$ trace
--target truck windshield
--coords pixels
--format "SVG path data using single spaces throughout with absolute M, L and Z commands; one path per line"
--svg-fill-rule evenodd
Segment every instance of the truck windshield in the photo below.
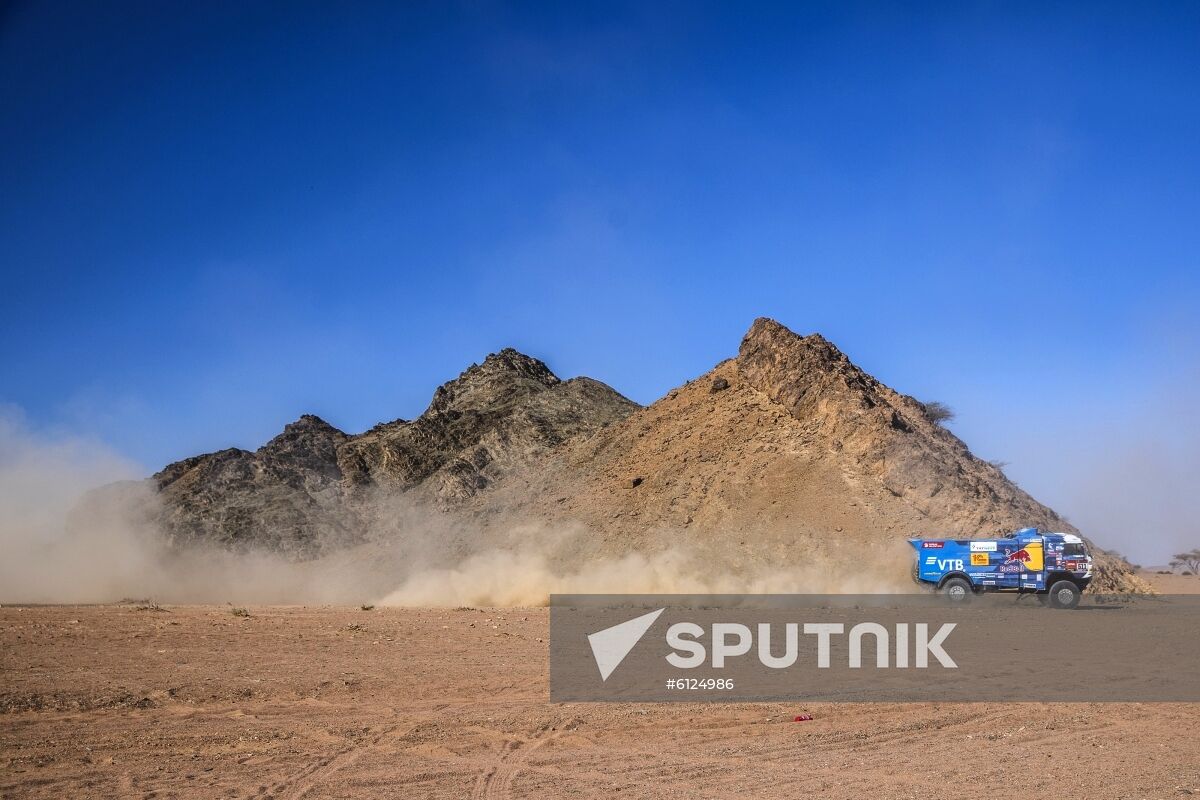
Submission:
M 1064 547 L 1063 554 L 1066 556 L 1083 556 L 1087 555 L 1085 547 L 1082 543 L 1067 543 Z

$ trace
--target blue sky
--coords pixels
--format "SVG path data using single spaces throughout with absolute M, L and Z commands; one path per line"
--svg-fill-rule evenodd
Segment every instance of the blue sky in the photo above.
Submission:
M 1200 6 L 1193 4 L 711 4 L 123 3 L 9 3 L 0 15 L 0 400 L 36 431 L 91 436 L 148 470 L 198 451 L 260 444 L 301 413 L 315 412 L 348 431 L 422 412 L 435 386 L 491 351 L 511 345 L 544 359 L 561 375 L 591 374 L 644 404 L 731 354 L 754 316 L 771 315 L 800 332 L 822 331 L 865 368 L 902 391 L 956 407 L 955 430 L 982 456 L 1010 461 L 1009 472 L 1037 496 L 1137 549 L 1145 526 L 1150 560 L 1179 540 L 1200 542 L 1189 494 L 1199 476 L 1194 412 L 1183 399 L 1200 386 L 1200 146 Z M 1124 505 L 1112 497 L 1136 477 L 1144 484 Z M 1181 508 L 1147 523 L 1145 506 Z

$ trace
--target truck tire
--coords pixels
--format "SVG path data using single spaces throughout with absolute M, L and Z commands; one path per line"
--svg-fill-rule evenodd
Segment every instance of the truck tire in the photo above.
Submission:
M 941 587 L 941 592 L 952 604 L 965 604 L 971 600 L 973 593 L 973 589 L 971 583 L 966 579 L 959 577 L 952 577 L 945 582 Z
M 1060 580 L 1051 586 L 1048 595 L 1048 603 L 1051 608 L 1062 609 L 1073 609 L 1078 606 L 1081 598 L 1081 590 L 1074 582 L 1067 580 Z

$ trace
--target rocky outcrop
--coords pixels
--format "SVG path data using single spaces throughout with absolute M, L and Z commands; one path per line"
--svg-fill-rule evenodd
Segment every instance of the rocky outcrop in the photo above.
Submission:
M 499 477 L 573 437 L 591 433 L 630 414 L 637 406 L 602 383 L 585 377 L 562 381 L 541 362 L 509 348 L 468 369 L 458 378 L 438 388 L 428 409 L 416 421 L 384 423 L 348 441 L 339 454 L 340 468 L 352 486 L 376 485 L 405 491 L 423 485 L 427 494 L 443 505 L 484 490 Z
M 914 508 L 940 529 L 961 536 L 996 535 L 1028 526 L 1050 531 L 1080 533 L 1068 521 L 1024 492 L 995 466 L 974 456 L 963 442 L 939 424 L 919 401 L 890 389 L 851 363 L 849 359 L 820 335 L 799 336 L 773 320 L 758 318 L 742 341 L 737 360 L 739 371 L 751 385 L 786 408 L 794 417 L 810 425 L 831 451 L 837 452 L 857 474 L 878 480 L 886 490 Z M 1151 591 L 1124 560 L 1089 543 L 1096 556 L 1096 576 L 1092 590 L 1102 593 Z
M 263 548 L 300 556 L 316 554 L 325 543 L 354 541 L 354 522 L 344 513 L 341 469 L 338 464 L 338 450 L 350 437 L 314 415 L 306 415 L 286 426 L 283 432 L 253 453 L 238 449 L 228 449 L 171 464 L 152 478 L 160 495 L 160 524 L 170 543 L 182 545 L 208 544 L 236 548 Z
M 889 388 L 864 372 L 821 335 L 799 336 L 771 319 L 757 319 L 742 341 L 736 362 L 740 373 L 751 386 L 782 406 L 795 418 L 811 428 L 814 435 L 858 473 L 875 481 L 946 530 L 962 534 L 999 534 L 1025 526 L 1074 531 L 1066 521 L 1013 484 L 998 468 L 973 456 L 965 444 L 929 416 L 923 403 Z
M 152 478 L 161 498 L 160 525 L 171 543 L 182 545 L 206 544 L 238 549 L 262 548 L 304 558 L 360 541 L 365 527 L 361 512 L 372 491 L 413 494 L 415 500 L 444 508 L 484 490 L 499 477 L 573 437 L 591 433 L 626 416 L 637 406 L 600 382 L 583 377 L 562 381 L 542 362 L 507 348 L 438 388 L 428 409 L 417 420 L 383 423 L 360 435 L 348 435 L 319 418 L 306 414 L 254 453 L 233 448 L 172 463 Z

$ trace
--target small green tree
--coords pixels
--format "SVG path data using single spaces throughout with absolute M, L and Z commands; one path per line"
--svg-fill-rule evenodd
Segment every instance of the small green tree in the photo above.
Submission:
M 1173 568 L 1183 568 L 1194 575 L 1200 573 L 1200 548 L 1196 548 L 1191 551 L 1175 554 L 1170 565 Z

